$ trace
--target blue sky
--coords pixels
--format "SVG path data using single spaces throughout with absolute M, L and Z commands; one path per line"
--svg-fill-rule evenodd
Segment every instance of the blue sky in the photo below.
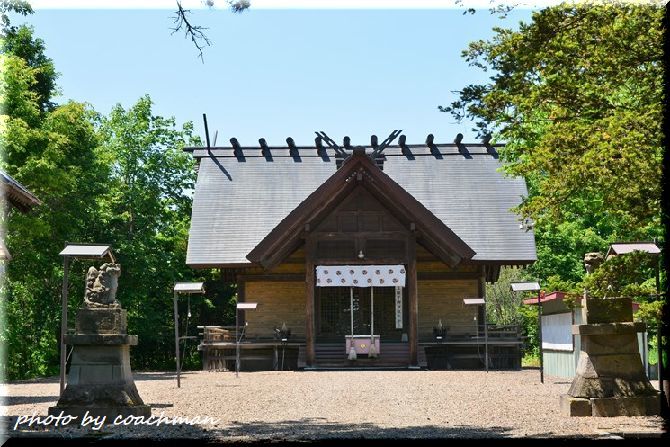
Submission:
M 482 9 L 473 15 L 463 15 L 461 9 L 421 10 L 278 10 L 253 8 L 242 14 L 233 14 L 224 9 L 193 10 L 192 21 L 206 27 L 213 46 L 204 49 L 204 65 L 198 58 L 196 48 L 180 34 L 171 35 L 172 11 L 168 9 L 138 10 L 38 10 L 31 17 L 14 19 L 15 23 L 24 21 L 34 26 L 36 35 L 46 41 L 47 51 L 61 75 L 58 82 L 62 94 L 56 101 L 72 100 L 90 102 L 98 112 L 108 113 L 116 102 L 128 107 L 146 93 L 155 101 L 155 114 L 175 117 L 179 123 L 192 120 L 198 133 L 203 136 L 202 113 L 207 113 L 211 136 L 218 129 L 218 145 L 228 145 L 229 138 L 236 137 L 244 145 L 257 145 L 258 138 L 265 137 L 270 145 L 283 145 L 289 135 L 299 144 L 313 144 L 314 130 L 324 130 L 338 142 L 347 134 L 354 144 L 366 144 L 373 133 L 383 139 L 393 129 L 403 129 L 409 143 L 423 142 L 427 133 L 434 133 L 437 142 L 450 142 L 459 131 L 471 142 L 475 136 L 470 123 L 456 124 L 450 115 L 438 112 L 437 106 L 448 104 L 456 91 L 471 82 L 484 81 L 489 74 L 467 66 L 460 53 L 470 41 L 491 38 L 493 26 L 516 27 L 520 20 L 529 21 L 531 10 L 514 10 L 504 21 Z

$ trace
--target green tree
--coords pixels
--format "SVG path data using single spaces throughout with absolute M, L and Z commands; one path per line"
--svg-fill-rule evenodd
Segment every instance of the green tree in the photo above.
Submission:
M 28 67 L 33 70 L 35 81 L 30 87 L 30 90 L 36 94 L 36 100 L 41 113 L 43 113 L 54 108 L 54 103 L 50 100 L 55 90 L 57 75 L 52 60 L 45 55 L 45 45 L 43 40 L 35 38 L 33 29 L 24 25 L 17 27 L 11 27 L 5 32 L 3 44 L 3 52 L 9 53 L 23 60 Z
M 24 0 L 0 0 L 0 28 L 3 35 L 15 28 L 10 24 L 9 13 L 16 13 L 25 16 L 33 13 L 32 7 L 28 1 Z
M 584 274 L 580 260 L 585 252 L 603 250 L 614 240 L 665 238 L 661 222 L 661 190 L 663 78 L 663 8 L 660 1 L 648 4 L 563 4 L 534 12 L 531 23 L 521 23 L 517 30 L 496 28 L 492 40 L 472 42 L 462 54 L 471 65 L 491 72 L 489 83 L 464 86 L 456 101 L 440 109 L 457 117 L 474 119 L 481 134 L 490 134 L 507 145 L 500 153 L 507 173 L 526 177 L 530 193 L 517 211 L 535 221 L 539 260 L 533 270 L 542 280 L 552 275 L 569 284 L 576 284 Z
M 138 334 L 141 344 L 133 350 L 133 364 L 140 368 L 168 367 L 173 358 L 172 287 L 175 281 L 191 279 L 194 273 L 184 265 L 190 218 L 190 192 L 194 188 L 195 173 L 193 159 L 181 150 L 186 143 L 197 143 L 193 136 L 193 125 L 189 122 L 178 128 L 173 118 L 167 119 L 153 114 L 151 99 L 146 95 L 126 111 L 121 105 L 115 106 L 109 116 L 102 119 L 100 130 L 104 150 L 113 163 L 113 169 L 103 201 L 105 205 L 103 216 L 107 226 L 107 240 L 113 244 L 123 269 L 119 284 L 119 300 L 128 311 L 129 329 Z
M 498 281 L 492 284 L 486 284 L 487 318 L 489 322 L 499 325 L 513 325 L 521 323 L 520 316 L 518 312 L 518 308 L 523 305 L 522 302 L 524 297 L 519 293 L 512 292 L 510 283 L 534 280 L 531 275 L 526 269 L 502 268 L 500 274 Z
M 592 274 L 586 276 L 581 286 L 587 290 L 589 296 L 593 298 L 616 297 L 627 297 L 638 299 L 648 300 L 650 296 L 656 293 L 655 285 L 654 264 L 657 258 L 643 252 L 635 251 L 631 253 L 612 256 L 595 269 Z
M 7 363 L 4 367 L 10 377 L 16 378 L 55 373 L 58 362 L 58 332 L 60 317 L 61 260 L 58 255 L 65 241 L 91 241 L 101 230 L 97 226 L 100 205 L 94 198 L 101 196 L 109 170 L 104 158 L 100 157 L 94 123 L 97 115 L 83 104 L 69 103 L 46 110 L 43 106 L 49 103 L 55 82 L 55 71 L 42 69 L 53 66 L 44 53 L 44 45 L 29 35 L 22 35 L 21 55 L 13 54 L 17 46 L 6 45 L 8 38 L 2 41 L 2 60 L 3 70 L 0 90 L 2 114 L 0 118 L 0 145 L 3 154 L 2 165 L 5 170 L 28 187 L 42 200 L 43 205 L 27 215 L 9 211 L 7 216 L 5 242 L 15 258 L 7 267 L 3 301 L 7 324 L 3 326 L 2 339 L 7 349 Z M 40 79 L 52 90 L 39 90 Z M 33 67 L 26 58 L 43 62 Z M 81 284 L 75 284 L 72 291 L 81 293 Z M 28 28 L 19 28 L 22 33 L 32 33 Z M 51 78 L 39 78 L 39 74 L 48 74 Z
M 531 357 L 539 357 L 539 348 L 537 306 L 531 306 L 523 304 L 523 299 L 530 298 L 527 294 L 511 291 L 511 283 L 515 282 L 534 281 L 533 273 L 526 269 L 509 268 L 501 268 L 499 279 L 496 283 L 486 285 L 487 320 L 498 325 L 516 325 L 520 326 L 522 333 L 526 338 L 524 348 L 525 354 Z
M 0 339 L 8 354 L 1 370 L 11 379 L 50 375 L 58 371 L 62 261 L 58 254 L 66 242 L 107 242 L 112 244 L 123 270 L 120 281 L 119 300 L 129 312 L 129 332 L 139 334 L 140 345 L 133 349 L 133 366 L 145 369 L 167 368 L 173 365 L 172 287 L 175 281 L 192 279 L 197 275 L 184 264 L 190 213 L 190 194 L 194 186 L 195 173 L 193 159 L 181 150 L 185 143 L 199 144 L 190 122 L 178 128 L 174 120 L 153 115 L 150 97 L 144 97 L 128 110 L 117 105 L 107 117 L 102 117 L 86 105 L 73 102 L 57 105 L 50 101 L 56 89 L 56 73 L 53 63 L 46 55 L 44 42 L 34 37 L 32 28 L 10 26 L 5 12 L 30 12 L 28 4 L 17 0 L 6 0 L 0 3 L 3 20 L 2 58 L 0 136 L 3 169 L 32 190 L 44 204 L 26 215 L 8 211 L 5 242 L 14 257 L 7 268 L 1 303 L 7 317 L 0 331 Z M 204 272 L 197 277 L 209 280 L 207 297 L 193 303 L 191 325 L 203 318 L 209 323 L 221 323 L 223 318 L 230 318 L 232 287 L 223 285 L 213 272 Z M 83 279 L 89 263 L 75 262 L 71 268 L 69 315 L 71 323 L 83 300 Z M 191 366 L 197 366 L 197 358 L 193 356 Z

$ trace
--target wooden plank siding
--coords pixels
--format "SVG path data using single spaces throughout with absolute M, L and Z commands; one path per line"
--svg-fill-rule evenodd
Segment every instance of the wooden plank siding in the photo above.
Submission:
M 442 318 L 442 324 L 448 326 L 448 331 L 453 334 L 462 333 L 477 334 L 477 321 L 473 318 L 477 317 L 477 306 L 465 306 L 462 298 L 471 297 L 476 297 L 478 293 L 478 279 L 471 280 L 454 280 L 418 281 L 418 331 L 420 340 L 432 339 L 434 326 L 438 325 L 438 320 Z
M 306 282 L 266 281 L 250 281 L 245 284 L 246 301 L 259 303 L 257 309 L 246 312 L 246 320 L 249 324 L 246 330 L 248 337 L 274 337 L 273 327 L 280 327 L 284 321 L 291 332 L 291 336 L 302 339 L 305 337 L 306 321 L 305 317 L 306 311 L 305 306 Z

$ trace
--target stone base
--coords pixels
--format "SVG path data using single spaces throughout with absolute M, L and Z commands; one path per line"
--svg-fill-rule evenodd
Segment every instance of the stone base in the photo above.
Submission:
M 593 409 L 594 417 L 598 411 L 602 415 L 624 415 L 629 413 L 628 406 L 632 406 L 631 414 L 646 414 L 648 410 L 639 410 L 640 405 L 646 408 L 645 399 L 657 399 L 658 393 L 651 384 L 645 373 L 638 349 L 637 330 L 644 327 L 632 322 L 618 322 L 573 326 L 581 336 L 581 351 L 574 378 L 567 395 L 573 398 L 588 399 L 593 407 L 595 401 L 604 402 L 597 404 L 600 410 Z M 620 406 L 619 410 L 612 410 L 613 406 Z M 604 300 L 591 300 L 592 303 Z M 566 413 L 572 413 L 566 409 Z
M 117 408 L 134 407 L 144 405 L 144 403 L 140 397 L 134 382 L 112 382 L 105 384 L 72 384 L 68 383 L 62 395 L 58 401 L 57 406 L 62 407 L 87 407 L 91 406 L 102 407 Z
M 66 386 L 56 405 L 49 409 L 49 414 L 59 415 L 62 410 L 66 414 L 81 418 L 87 413 L 92 417 L 106 416 L 106 422 L 111 423 L 118 416 L 151 416 L 151 408 L 144 404 L 135 385 L 130 365 L 130 344 L 137 344 L 137 336 L 126 334 L 126 311 L 120 308 L 81 308 L 77 316 L 77 334 L 66 336 L 66 343 L 73 346 L 71 362 Z
M 660 398 L 657 396 L 633 397 L 609 398 L 594 398 L 590 399 L 582 398 L 576 398 L 566 394 L 560 396 L 560 401 L 561 413 L 565 416 L 575 417 L 588 416 L 606 417 L 629 416 L 652 416 L 660 414 Z
M 72 359 L 67 381 L 68 386 L 95 385 L 100 385 L 106 388 L 122 388 L 126 385 L 130 385 L 134 388 L 134 381 L 130 365 L 129 345 L 74 345 L 72 353 Z
M 592 411 L 591 402 L 589 399 L 581 398 L 575 398 L 566 394 L 560 396 L 560 403 L 561 413 L 565 416 L 575 417 L 588 416 L 592 416 Z
M 127 330 L 127 311 L 121 308 L 96 308 L 84 307 L 79 309 L 76 318 L 76 334 L 125 334 Z
M 572 384 L 567 395 L 578 398 L 618 398 L 655 396 L 657 393 L 651 384 L 648 379 L 635 379 L 604 377 L 596 377 L 588 378 L 577 374 L 573 380 Z
M 597 398 L 591 399 L 593 416 L 609 417 L 622 416 L 652 416 L 660 414 L 660 398 L 657 396 L 646 396 L 644 397 L 605 398 Z
M 121 407 L 83 406 L 59 406 L 49 407 L 48 415 L 59 416 L 62 411 L 64 415 L 69 415 L 77 417 L 76 423 L 81 425 L 85 414 L 93 418 L 105 417 L 104 424 L 112 424 L 118 416 L 122 419 L 128 416 L 141 416 L 148 418 L 151 414 L 151 408 L 145 404 L 132 407 Z

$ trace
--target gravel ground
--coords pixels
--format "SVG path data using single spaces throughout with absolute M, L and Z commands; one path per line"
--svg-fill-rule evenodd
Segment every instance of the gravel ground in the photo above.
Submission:
M 153 415 L 193 417 L 197 416 L 218 419 L 216 424 L 192 425 L 130 426 L 108 425 L 99 430 L 81 427 L 78 420 L 65 427 L 41 427 L 28 430 L 12 429 L 17 415 L 46 415 L 48 407 L 56 403 L 59 383 L 56 378 L 5 384 L 2 411 L 5 435 L 12 437 L 24 435 L 65 437 L 92 436 L 99 438 L 195 438 L 226 441 L 288 440 L 330 438 L 400 438 L 583 437 L 587 438 L 657 436 L 663 433 L 663 420 L 659 417 L 573 418 L 561 416 L 559 409 L 559 396 L 568 390 L 570 381 L 549 377 L 540 385 L 537 370 L 503 372 L 457 371 L 328 371 L 296 372 L 243 372 L 238 379 L 231 372 L 188 372 L 183 375 L 182 387 L 178 390 L 173 373 L 136 373 L 136 384 L 145 403 L 151 406 Z

